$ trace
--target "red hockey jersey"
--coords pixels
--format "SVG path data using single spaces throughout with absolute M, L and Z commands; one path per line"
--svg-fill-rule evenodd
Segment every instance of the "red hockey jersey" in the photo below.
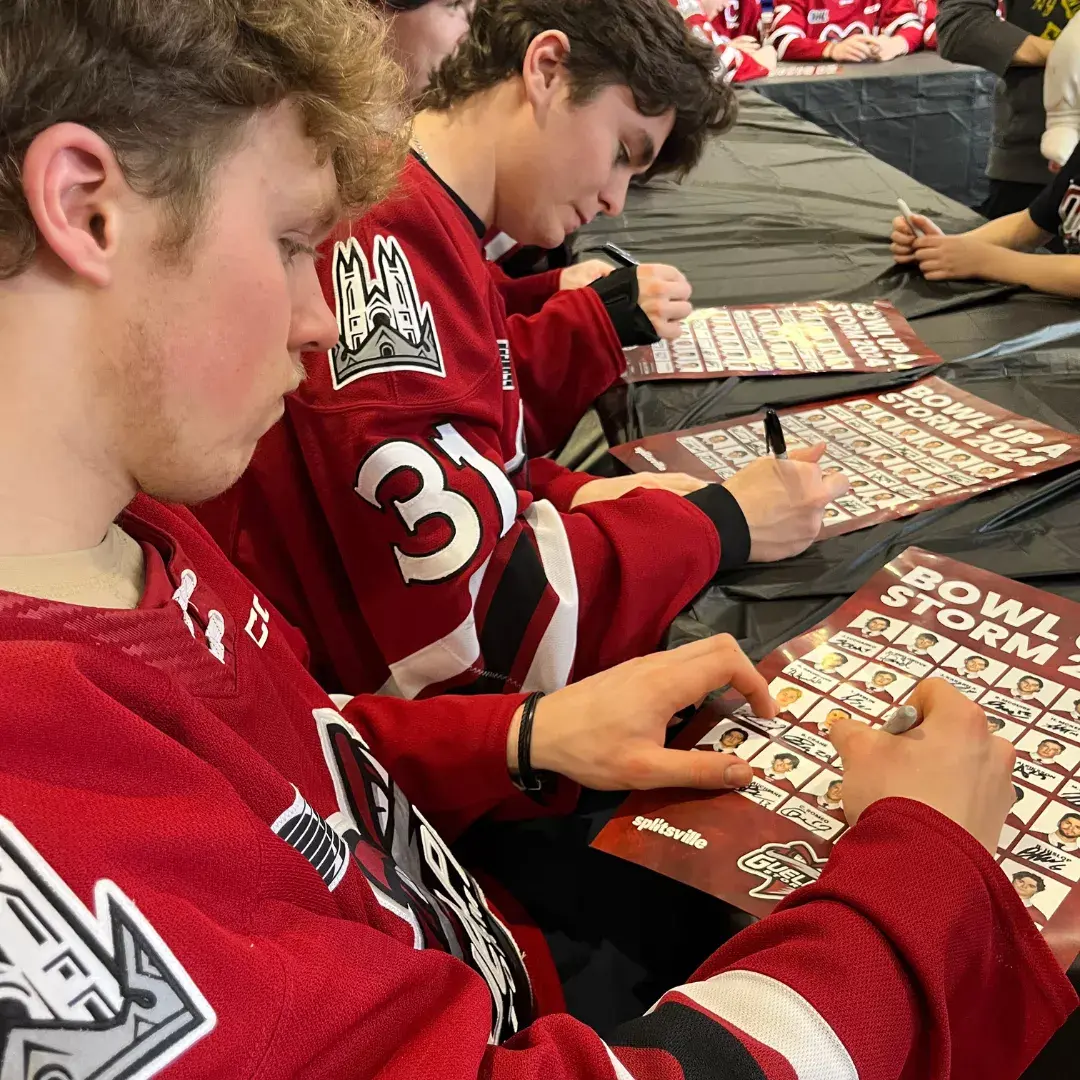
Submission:
M 902 799 L 877 803 L 841 843 L 819 881 L 798 891 L 771 917 L 730 942 L 684 986 L 667 993 L 650 1014 L 602 1038 L 563 1013 L 534 1019 L 528 979 L 513 940 L 436 831 L 440 822 L 454 830 L 514 794 L 506 773 L 505 731 L 517 698 L 456 698 L 420 703 L 363 697 L 337 709 L 302 668 L 288 627 L 187 514 L 140 497 L 122 523 L 147 553 L 146 593 L 135 612 L 88 609 L 0 592 L 0 1003 L 0 1075 L 22 1077 L 165 1076 L 179 1080 L 683 1080 L 719 1076 L 775 1080 L 814 1075 L 839 1080 L 965 1076 L 1013 1079 L 1074 1003 L 1073 994 L 1006 879 L 982 849 L 943 817 Z M 530 948 L 530 967 L 547 955 L 540 941 Z M 649 914 L 662 933 L 671 912 Z
M 826 45 L 855 34 L 897 36 L 906 41 L 909 53 L 916 51 L 923 43 L 924 27 L 916 8 L 915 0 L 817 0 L 785 0 L 775 6 L 773 21 L 767 43 L 773 45 L 781 59 L 791 61 L 820 59 L 823 55 Z
M 341 325 L 341 341 L 332 353 L 306 357 L 308 380 L 288 403 L 285 419 L 264 439 L 240 484 L 198 514 L 235 562 L 309 638 L 323 685 L 355 692 L 383 689 L 407 697 L 453 690 L 556 689 L 569 681 L 654 649 L 673 617 L 709 582 L 721 560 L 719 528 L 695 502 L 664 491 L 639 491 L 570 511 L 571 498 L 590 478 L 538 457 L 560 443 L 597 395 L 622 375 L 624 358 L 602 301 L 591 288 L 556 293 L 537 317 L 506 316 L 499 287 L 481 249 L 482 231 L 428 168 L 413 158 L 404 172 L 404 190 L 354 224 L 348 240 L 329 245 L 319 271 Z M 717 486 L 709 495 L 730 500 L 725 509 L 736 530 L 747 528 L 735 501 Z
M 724 8 L 722 25 L 709 20 L 699 0 L 668 0 L 680 13 L 693 34 L 714 47 L 718 58 L 718 65 L 726 80 L 739 83 L 768 76 L 769 70 L 755 59 L 752 53 L 744 52 L 732 45 L 732 39 L 739 36 L 757 36 L 761 15 L 760 0 L 733 0 Z

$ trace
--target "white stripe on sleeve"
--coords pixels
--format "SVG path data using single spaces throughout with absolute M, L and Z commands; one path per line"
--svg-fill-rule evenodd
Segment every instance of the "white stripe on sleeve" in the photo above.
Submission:
M 605 1042 L 604 1047 L 608 1054 L 615 1072 L 616 1080 L 636 1080 L 633 1076 L 616 1056 L 609 1046 Z
M 682 986 L 671 992 L 684 996 L 787 1059 L 799 1080 L 858 1080 L 858 1073 L 852 1058 L 839 1038 L 826 1021 L 806 999 L 785 984 L 758 972 L 736 970 L 722 973 L 707 980 Z
M 538 500 L 526 509 L 524 517 L 533 532 L 546 579 L 559 601 L 540 641 L 525 679 L 523 689 L 527 692 L 538 690 L 552 692 L 565 686 L 569 680 L 576 654 L 579 600 L 575 566 L 566 531 L 560 515 L 548 500 Z

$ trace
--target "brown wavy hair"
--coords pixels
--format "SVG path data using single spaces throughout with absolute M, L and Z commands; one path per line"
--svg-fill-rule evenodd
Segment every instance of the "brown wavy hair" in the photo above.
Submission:
M 549 29 L 564 32 L 571 45 L 566 61 L 573 104 L 585 104 L 607 86 L 628 86 L 640 113 L 652 117 L 674 110 L 676 123 L 649 174 L 669 173 L 684 174 L 698 162 L 708 139 L 731 128 L 737 111 L 734 95 L 717 74 L 717 59 L 712 48 L 692 35 L 676 10 L 665 0 L 478 0 L 469 33 L 457 50 L 436 70 L 419 106 L 442 112 L 521 73 L 528 46 L 539 34 Z
M 37 249 L 38 235 L 21 186 L 21 166 L 32 141 L 48 127 L 67 120 L 91 128 L 111 146 L 132 188 L 147 197 L 163 200 L 167 218 L 163 244 L 178 250 L 194 235 L 214 165 L 231 149 L 254 112 L 288 101 L 296 102 L 322 155 L 333 162 L 344 209 L 358 212 L 385 194 L 402 164 L 405 80 L 384 49 L 385 22 L 370 6 L 337 0 L 2 0 L 0 7 L 0 280 L 25 271 Z

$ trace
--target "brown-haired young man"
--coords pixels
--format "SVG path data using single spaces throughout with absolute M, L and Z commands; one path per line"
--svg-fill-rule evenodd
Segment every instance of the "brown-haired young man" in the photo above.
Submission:
M 906 743 L 873 731 L 839 731 L 851 829 L 817 884 L 710 960 L 692 982 L 604 1041 L 567 1015 L 542 1016 L 544 982 L 530 981 L 510 935 L 440 838 L 515 795 L 518 697 L 502 696 L 497 713 L 465 697 L 418 703 L 368 697 L 335 707 L 302 667 L 296 636 L 183 509 L 157 501 L 202 498 L 232 481 L 294 382 L 301 349 L 330 347 L 336 332 L 311 260 L 329 214 L 378 192 L 382 162 L 394 158 L 394 96 L 370 17 L 337 0 L 9 0 L 0 10 L 0 201 L 2 209 L 0 460 L 0 1076 L 339 1079 L 346 1077 L 547 1080 L 658 1080 L 700 1068 L 758 1079 L 812 1060 L 822 1076 L 880 1078 L 908 1059 L 911 1074 L 948 1073 L 947 1053 L 988 1080 L 1016 1076 L 1072 1002 L 1066 983 L 989 856 L 1008 802 L 1008 747 L 986 735 L 979 710 L 943 684 L 923 684 L 919 740 Z M 644 660 L 550 695 L 536 712 L 530 760 L 594 785 L 718 783 L 728 756 L 662 749 L 671 712 L 720 684 L 732 682 L 763 716 L 771 710 L 764 681 L 730 639 L 717 638 Z M 526 960 L 540 974 L 545 950 L 537 942 Z M 1022 1038 L 1004 1020 L 1023 1008 Z M 985 1031 L 1010 1030 L 1000 1046 Z
M 732 93 L 714 78 L 713 52 L 687 32 L 677 12 L 661 0 L 480 0 L 467 37 L 433 77 L 414 127 L 413 151 L 398 192 L 351 226 L 351 237 L 327 247 L 320 273 L 342 331 L 336 349 L 306 357 L 308 378 L 237 489 L 199 513 L 224 548 L 308 637 L 323 685 L 353 693 L 381 689 L 410 698 L 444 692 L 549 691 L 655 648 L 673 618 L 721 569 L 793 555 L 818 537 L 824 505 L 847 487 L 843 477 L 822 478 L 814 460 L 760 460 L 721 487 L 671 473 L 602 480 L 565 470 L 544 456 L 569 433 L 589 404 L 626 370 L 618 327 L 672 335 L 689 309 L 687 282 L 670 267 L 617 272 L 593 288 L 557 291 L 535 315 L 511 314 L 482 254 L 482 236 L 495 227 L 530 245 L 553 247 L 597 213 L 620 214 L 631 177 L 647 172 L 682 172 L 697 162 L 709 135 L 731 123 Z

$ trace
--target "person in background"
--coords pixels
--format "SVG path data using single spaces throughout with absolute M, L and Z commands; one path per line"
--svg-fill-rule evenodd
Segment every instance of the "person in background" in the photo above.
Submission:
M 780 60 L 793 61 L 831 60 L 849 62 L 885 62 L 916 51 L 923 43 L 924 27 L 913 0 L 854 0 L 787 0 L 774 8 L 774 17 L 766 44 L 774 47 Z
M 923 49 L 934 52 L 937 48 L 937 21 L 938 0 L 916 0 L 916 9 L 924 28 L 923 33 Z
M 994 127 L 987 170 L 989 194 L 979 209 L 986 218 L 995 219 L 1022 212 L 1034 201 L 1050 179 L 1047 163 L 1039 150 L 1046 119 L 1043 102 L 1043 72 L 1058 35 L 1076 10 L 1072 4 L 1037 0 L 940 0 L 937 20 L 939 53 L 946 59 L 987 69 L 1000 78 L 995 91 Z
M 668 0 L 682 15 L 690 31 L 715 49 L 723 77 L 736 84 L 766 77 L 775 70 L 777 59 L 776 50 L 761 44 L 758 34 L 761 13 L 760 0 L 731 0 L 727 3 L 719 3 L 713 0 Z
M 974 279 L 1026 286 L 1038 292 L 1074 298 L 1080 297 L 1080 149 L 1076 148 L 1057 175 L 1047 183 L 1028 208 L 1000 216 L 962 234 L 947 235 L 930 218 L 916 213 L 911 217 L 919 235 L 914 234 L 904 217 L 898 216 L 892 221 L 891 248 L 896 264 L 916 266 L 929 281 L 941 281 Z M 1060 253 L 1037 251 L 1055 241 Z
M 466 34 L 475 0 L 373 0 L 389 15 L 389 40 L 393 56 L 403 68 L 408 80 L 407 93 L 414 101 L 420 97 L 434 71 Z

